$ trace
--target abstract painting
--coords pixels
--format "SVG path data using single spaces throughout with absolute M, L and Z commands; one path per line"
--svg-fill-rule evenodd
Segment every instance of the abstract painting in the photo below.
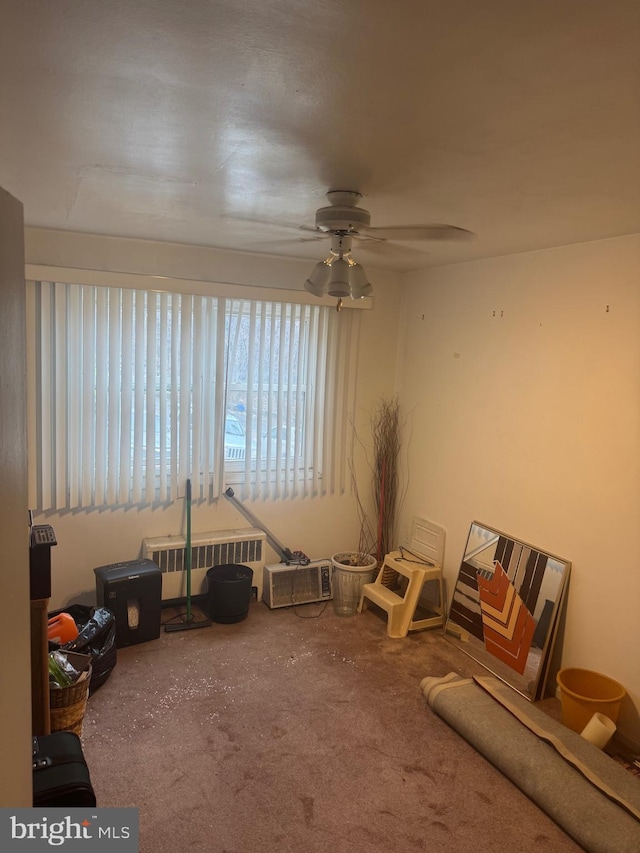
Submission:
M 475 520 L 471 526 L 454 591 L 446 626 L 446 635 L 449 640 L 531 701 L 536 701 L 543 696 L 550 657 L 553 649 L 560 610 L 566 594 L 570 563 L 500 532 Z

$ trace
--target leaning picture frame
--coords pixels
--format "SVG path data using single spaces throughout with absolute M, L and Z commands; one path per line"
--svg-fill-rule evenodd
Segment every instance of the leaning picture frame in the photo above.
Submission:
M 560 614 L 566 595 L 571 566 L 570 562 L 528 544 L 479 521 L 472 521 L 454 590 L 445 629 L 447 639 L 529 700 L 536 701 L 543 697 L 551 656 L 553 652 Z

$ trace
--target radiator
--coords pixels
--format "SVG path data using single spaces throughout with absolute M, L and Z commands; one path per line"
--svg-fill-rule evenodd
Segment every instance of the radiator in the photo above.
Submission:
M 242 528 L 192 534 L 191 591 L 193 597 L 206 593 L 206 573 L 209 568 L 227 564 L 241 564 L 253 569 L 253 586 L 257 588 L 257 601 L 262 600 L 264 562 L 265 558 L 266 534 L 258 528 Z M 186 538 L 180 534 L 144 539 L 142 545 L 142 557 L 153 561 L 162 571 L 162 601 L 182 600 L 186 594 Z
M 264 566 L 263 600 L 272 609 L 281 607 L 314 602 L 326 601 L 332 598 L 332 578 L 333 568 L 330 560 L 316 560 L 306 565 L 294 565 L 280 564 Z

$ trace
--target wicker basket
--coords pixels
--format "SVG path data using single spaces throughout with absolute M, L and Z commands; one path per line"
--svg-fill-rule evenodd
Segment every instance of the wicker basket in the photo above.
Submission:
M 60 687 L 50 686 L 49 696 L 50 700 L 50 724 L 51 732 L 71 731 L 80 736 L 89 693 L 89 688 L 91 677 L 91 665 L 89 664 L 83 671 L 75 683 L 67 687 Z

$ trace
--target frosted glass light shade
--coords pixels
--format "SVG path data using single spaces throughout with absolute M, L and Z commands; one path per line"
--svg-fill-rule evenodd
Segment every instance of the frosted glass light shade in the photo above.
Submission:
M 353 299 L 358 299 L 369 296 L 373 293 L 373 289 L 369 281 L 366 273 L 362 265 L 356 263 L 350 266 L 349 273 L 350 293 Z
M 330 296 L 337 297 L 346 297 L 350 296 L 349 276 L 349 263 L 342 258 L 333 262 L 330 267 L 331 273 L 327 291 Z
M 324 295 L 331 275 L 331 266 L 324 261 L 317 263 L 308 279 L 304 282 L 304 289 L 316 296 L 320 297 Z

